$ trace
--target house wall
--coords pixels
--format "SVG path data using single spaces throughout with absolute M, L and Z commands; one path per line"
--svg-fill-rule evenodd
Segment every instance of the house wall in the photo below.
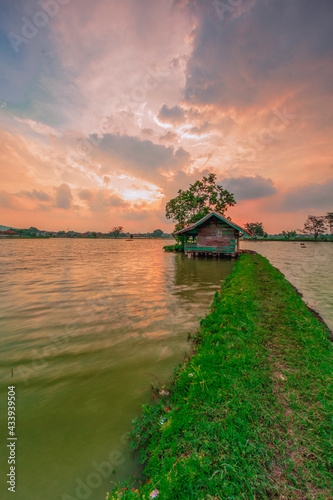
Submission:
M 226 224 L 220 221 L 214 220 L 209 220 L 207 224 L 198 228 L 198 247 L 212 247 L 220 249 L 223 247 L 230 247 L 234 246 L 237 252 L 237 237 L 238 231 Z

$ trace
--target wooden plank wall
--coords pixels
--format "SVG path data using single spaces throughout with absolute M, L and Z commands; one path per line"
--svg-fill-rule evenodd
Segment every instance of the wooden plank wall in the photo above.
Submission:
M 204 247 L 204 246 L 217 248 L 224 247 L 229 247 L 235 245 L 235 241 L 231 243 L 231 239 L 236 240 L 236 231 L 231 227 L 225 224 L 214 221 L 209 221 L 209 224 L 198 228 L 198 247 Z

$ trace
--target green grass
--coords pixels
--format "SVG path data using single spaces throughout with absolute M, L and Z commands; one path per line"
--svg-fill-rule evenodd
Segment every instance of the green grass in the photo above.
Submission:
M 157 404 L 143 407 L 142 416 L 134 422 L 134 429 L 131 435 L 133 449 L 140 450 L 142 461 L 146 464 L 145 475 L 137 492 L 123 485 L 113 492 L 110 498 L 149 499 L 153 490 L 158 489 L 158 500 L 201 499 L 333 499 L 332 384 L 333 350 L 327 330 L 311 313 L 288 281 L 260 255 L 243 255 L 236 264 L 232 273 L 225 281 L 220 292 L 216 292 L 210 312 L 201 324 L 194 342 L 194 353 L 183 366 L 179 366 L 169 384 L 170 394 Z
M 162 248 L 167 252 L 183 252 L 184 250 L 184 245 L 182 244 L 177 244 L 179 243 L 172 245 L 167 245 Z

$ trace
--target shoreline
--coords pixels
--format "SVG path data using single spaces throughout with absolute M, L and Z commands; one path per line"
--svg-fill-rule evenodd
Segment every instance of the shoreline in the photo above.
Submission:
M 209 314 L 201 321 L 199 330 L 193 341 L 194 353 L 183 365 L 179 365 L 158 404 L 143 407 L 142 415 L 134 423 L 134 429 L 131 434 L 133 450 L 141 450 L 141 458 L 145 465 L 145 481 L 137 490 L 131 490 L 130 485 L 118 487 L 109 498 L 144 499 L 155 498 L 169 500 L 181 498 L 201 499 L 216 498 L 297 498 L 329 498 L 333 482 L 329 467 L 327 435 L 329 416 L 328 408 L 332 403 L 325 382 L 333 365 L 332 333 L 320 315 L 305 303 L 300 292 L 285 278 L 283 274 L 255 251 L 245 251 L 215 296 Z M 313 460 L 305 458 L 314 455 Z
M 333 343 L 333 332 L 328 325 L 319 312 L 315 309 L 309 306 L 304 299 L 304 297 L 303 293 L 298 290 L 297 287 L 292 284 L 286 277 L 279 268 L 270 264 L 273 268 L 281 274 L 286 281 L 290 284 L 297 294 L 301 297 L 303 302 L 312 315 L 321 323 L 322 323 L 327 330 L 328 332 L 328 337 Z M 240 251 L 243 254 L 262 255 L 260 254 L 254 250 L 249 250 L 245 249 Z

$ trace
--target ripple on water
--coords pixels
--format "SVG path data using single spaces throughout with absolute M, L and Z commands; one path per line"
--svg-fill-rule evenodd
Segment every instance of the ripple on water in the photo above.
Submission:
M 88 474 L 94 471 L 92 463 L 106 460 L 112 450 L 119 450 L 125 462 L 117 468 L 117 475 L 121 480 L 140 469 L 138 464 L 129 453 L 127 445 L 121 437 L 130 427 L 131 420 L 138 414 L 141 404 L 151 401 L 150 385 L 165 381 L 182 360 L 187 349 L 187 332 L 197 330 L 199 317 L 208 310 L 215 291 L 234 265 L 231 261 L 196 260 L 162 252 L 163 240 L 137 240 L 129 244 L 120 240 L 51 240 L 0 241 L 0 346 L 3 354 L 0 366 L 2 389 L 6 391 L 6 385 L 16 383 L 20 446 L 20 488 L 16 493 L 16 500 L 41 500 L 59 498 L 64 494 L 74 497 L 78 477 L 84 481 Z M 111 487 L 106 479 L 90 496 L 90 500 L 100 500 Z M 5 424 L 5 408 L 3 399 L 0 403 L 1 426 Z M 4 464 L 7 457 L 0 455 Z

